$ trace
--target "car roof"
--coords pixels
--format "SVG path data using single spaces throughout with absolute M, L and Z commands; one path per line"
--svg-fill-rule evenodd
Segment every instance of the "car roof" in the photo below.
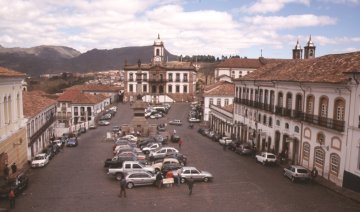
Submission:
M 182 169 L 197 169 L 195 167 L 189 166 L 186 166 L 182 167 Z
M 291 167 L 293 167 L 297 169 L 307 169 L 305 167 L 298 165 L 291 165 Z
M 46 153 L 40 153 L 36 155 L 35 154 L 35 158 L 37 156 L 46 156 Z

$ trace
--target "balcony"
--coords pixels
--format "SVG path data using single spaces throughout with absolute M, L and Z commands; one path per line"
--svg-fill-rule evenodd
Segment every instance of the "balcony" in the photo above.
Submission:
M 345 121 L 330 119 L 331 118 L 322 117 L 315 115 L 303 113 L 303 121 L 305 121 L 305 122 L 318 125 L 341 132 L 344 132 L 345 125 Z
M 29 146 L 30 146 L 44 133 L 55 120 L 55 117 L 53 116 L 51 116 L 42 127 L 35 132 L 30 138 L 30 141 Z
M 164 79 L 149 79 L 149 81 L 147 82 L 152 83 L 164 83 L 167 81 Z

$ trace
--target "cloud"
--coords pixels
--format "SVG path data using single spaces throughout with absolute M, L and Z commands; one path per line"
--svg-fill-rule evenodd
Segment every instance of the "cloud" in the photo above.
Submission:
M 339 4 L 356 4 L 354 5 L 360 4 L 360 0 L 317 0 L 320 2 L 330 3 Z
M 250 6 L 245 6 L 241 7 L 240 11 L 250 13 L 261 13 L 263 14 L 271 12 L 272 13 L 277 12 L 284 8 L 286 4 L 290 4 L 293 3 L 298 4 L 302 4 L 308 6 L 310 5 L 310 0 L 259 0 Z

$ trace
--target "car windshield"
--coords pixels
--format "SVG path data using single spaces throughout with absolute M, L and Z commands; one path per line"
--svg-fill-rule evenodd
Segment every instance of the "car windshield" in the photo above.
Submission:
M 268 158 L 275 158 L 275 155 L 268 155 Z
M 37 156 L 33 159 L 36 160 L 42 160 L 46 157 L 42 156 Z
M 307 170 L 305 169 L 297 169 L 297 172 L 300 173 L 307 173 Z

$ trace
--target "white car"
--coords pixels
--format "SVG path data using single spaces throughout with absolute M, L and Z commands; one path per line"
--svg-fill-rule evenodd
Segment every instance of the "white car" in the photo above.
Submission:
M 229 145 L 232 141 L 233 140 L 229 137 L 221 137 L 223 138 L 219 139 L 219 143 L 223 145 Z
M 180 152 L 176 149 L 172 147 L 163 147 L 159 149 L 158 149 L 155 151 L 151 151 L 149 155 L 150 158 L 156 159 L 161 158 L 165 158 L 166 156 L 166 155 L 174 153 L 178 153 Z
M 48 155 L 44 153 L 40 153 L 42 154 L 37 154 L 34 158 L 31 163 L 31 167 L 34 168 L 39 167 L 43 167 L 47 165 L 49 161 L 49 155 Z
M 201 120 L 196 118 L 189 118 L 188 122 L 189 121 L 191 123 L 197 123 L 201 122 Z
M 137 142 L 138 140 L 139 139 L 135 136 L 130 134 L 128 135 L 126 135 L 121 138 L 127 139 L 131 141 Z
M 208 182 L 208 181 L 213 179 L 213 175 L 208 172 L 199 170 L 194 167 L 183 167 L 182 169 L 181 167 L 181 171 L 180 175 L 181 179 L 181 183 L 185 183 L 187 179 L 188 179 L 192 178 L 193 180 L 198 181 Z

